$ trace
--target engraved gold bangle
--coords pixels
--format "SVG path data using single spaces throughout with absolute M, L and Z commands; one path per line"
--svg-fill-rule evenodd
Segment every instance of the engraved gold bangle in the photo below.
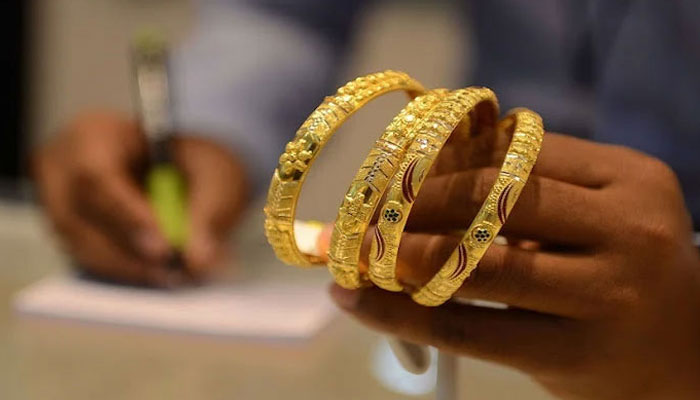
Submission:
M 392 291 L 401 291 L 403 288 L 396 278 L 396 263 L 401 236 L 415 199 L 430 169 L 448 138 L 453 134 L 468 134 L 486 124 L 496 125 L 498 113 L 498 103 L 495 95 L 490 89 L 473 87 L 454 91 L 446 97 L 419 123 L 415 139 L 407 151 L 405 156 L 392 180 L 391 185 L 379 216 L 369 256 L 369 277 L 372 282 L 381 288 Z
M 393 119 L 367 156 L 347 191 L 335 221 L 328 254 L 329 259 L 328 266 L 331 273 L 340 286 L 350 289 L 358 288 L 364 283 L 358 268 L 362 242 L 373 215 L 392 178 L 398 169 L 399 164 L 415 135 L 415 129 L 419 123 L 449 92 L 445 89 L 439 89 L 415 98 Z
M 322 259 L 301 252 L 297 245 L 294 233 L 294 222 L 299 194 L 309 170 L 320 151 L 337 129 L 356 111 L 367 103 L 383 94 L 398 90 L 405 90 L 412 99 L 425 92 L 421 84 L 404 73 L 389 70 L 358 78 L 341 87 L 334 96 L 327 97 L 312 113 L 297 131 L 294 139 L 287 144 L 272 178 L 264 210 L 266 217 L 264 226 L 266 237 L 280 260 L 288 264 L 306 267 L 322 263 Z
M 510 111 L 508 116 L 499 123 L 499 129 L 503 129 L 512 134 L 512 139 L 497 179 L 487 198 L 466 232 L 461 242 L 437 274 L 424 286 L 412 294 L 413 301 L 425 306 L 438 306 L 449 300 L 470 274 L 474 270 L 505 222 L 520 194 L 538 157 L 544 133 L 542 119 L 537 113 L 523 108 Z

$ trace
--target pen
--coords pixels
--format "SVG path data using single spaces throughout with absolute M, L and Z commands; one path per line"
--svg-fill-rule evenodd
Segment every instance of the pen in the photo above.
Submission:
M 132 61 L 136 87 L 135 94 L 141 125 L 149 145 L 149 166 L 145 181 L 145 188 L 150 203 L 155 213 L 159 227 L 173 250 L 173 256 L 167 264 L 174 269 L 182 267 L 182 254 L 187 238 L 187 221 L 186 186 L 184 177 L 175 165 L 171 152 L 171 143 L 174 136 L 174 123 L 172 115 L 172 94 L 170 90 L 168 70 L 168 49 L 164 40 L 153 34 L 144 33 L 134 38 L 132 46 Z

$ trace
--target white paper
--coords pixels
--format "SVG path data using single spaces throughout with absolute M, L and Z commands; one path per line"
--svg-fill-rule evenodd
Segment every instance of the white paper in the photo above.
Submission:
M 306 285 L 262 282 L 238 283 L 227 286 L 213 286 L 171 291 L 110 285 L 70 276 L 60 276 L 47 278 L 30 286 L 19 293 L 14 300 L 14 308 L 21 315 L 64 319 L 83 322 L 142 328 L 170 332 L 268 340 L 302 340 L 310 338 L 330 322 L 336 310 L 329 299 L 324 285 Z

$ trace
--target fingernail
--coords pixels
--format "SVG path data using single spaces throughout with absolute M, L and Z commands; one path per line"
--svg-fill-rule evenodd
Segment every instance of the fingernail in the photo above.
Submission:
M 134 242 L 138 250 L 145 256 L 149 258 L 157 258 L 165 256 L 169 250 L 169 245 L 163 237 L 156 232 L 145 230 L 136 234 Z
M 351 290 L 345 289 L 335 284 L 330 287 L 330 294 L 332 298 L 341 308 L 346 309 L 355 309 L 359 301 L 361 293 L 357 290 Z

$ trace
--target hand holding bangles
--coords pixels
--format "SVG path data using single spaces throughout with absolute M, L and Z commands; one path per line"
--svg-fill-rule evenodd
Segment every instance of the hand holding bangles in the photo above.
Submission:
M 296 245 L 293 228 L 297 200 L 309 167 L 335 130 L 355 111 L 371 100 L 385 93 L 397 90 L 405 90 L 412 100 L 392 121 L 372 149 L 355 176 L 339 209 L 328 254 L 328 267 L 339 285 L 350 289 L 373 283 L 386 290 L 399 291 L 404 289 L 396 277 L 396 260 L 402 233 L 420 187 L 447 140 L 465 140 L 483 130 L 496 128 L 499 109 L 495 94 L 487 88 L 472 87 L 453 91 L 439 89 L 426 92 L 419 83 L 401 72 L 387 71 L 359 78 L 340 88 L 335 96 L 326 98 L 297 131 L 295 139 L 288 144 L 274 173 L 267 197 L 265 229 L 269 241 L 279 258 L 289 264 L 303 266 L 321 265 L 321 260 L 301 252 Z M 412 292 L 413 301 L 426 306 L 437 306 L 448 300 L 473 270 L 500 230 L 526 182 L 539 153 L 543 135 L 543 124 L 538 114 L 525 109 L 515 109 L 498 124 L 498 128 L 507 130 L 512 139 L 497 179 L 488 197 L 457 247 L 438 273 L 426 285 Z M 381 207 L 371 249 L 368 275 L 364 276 L 358 268 L 362 240 L 384 195 L 385 200 Z

